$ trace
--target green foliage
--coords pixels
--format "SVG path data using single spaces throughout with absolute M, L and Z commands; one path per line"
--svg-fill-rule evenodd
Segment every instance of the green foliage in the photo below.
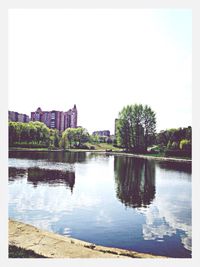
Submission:
M 9 258 L 48 258 L 46 257 L 45 257 L 36 253 L 33 251 L 29 249 L 25 249 L 20 247 L 18 247 L 14 245 L 9 245 Z
M 9 146 L 20 146 L 22 143 L 24 147 L 27 143 L 27 147 L 31 147 L 31 144 L 33 147 L 37 144 L 42 147 L 46 146 L 57 147 L 59 146 L 60 138 L 58 130 L 50 129 L 43 123 L 37 121 L 35 122 L 30 121 L 32 122 L 27 123 L 15 122 L 9 122 Z
M 61 143 L 60 141 L 60 146 L 64 149 L 68 147 L 70 148 L 74 147 L 78 147 L 81 148 L 81 146 L 89 140 L 89 135 L 86 129 L 81 127 L 79 128 L 69 128 L 65 130 L 62 134 Z
M 172 157 L 191 158 L 191 150 L 187 150 L 173 149 L 168 149 L 165 151 L 165 155 L 163 156 Z
M 180 142 L 180 149 L 183 150 L 191 150 L 191 141 L 186 139 L 182 139 Z
M 154 111 L 150 110 L 152 109 L 146 105 L 144 106 L 140 104 L 139 105 L 135 104 L 136 105 L 129 105 L 123 108 L 119 115 L 116 125 L 116 135 L 117 145 L 124 147 L 128 151 L 142 152 L 147 150 L 148 145 L 150 145 L 155 135 L 156 127 L 156 117 Z
M 173 141 L 171 145 L 171 148 L 174 149 L 178 149 L 179 145 L 179 143 L 175 141 Z
M 167 149 L 170 149 L 172 145 L 170 139 L 167 144 Z
M 30 144 L 34 145 L 35 143 L 39 146 L 45 147 L 43 146 L 49 147 L 49 149 L 59 148 L 60 147 L 64 149 L 68 147 L 79 147 L 83 146 L 83 144 L 89 140 L 89 135 L 86 129 L 82 128 L 69 128 L 65 130 L 62 134 L 56 129 L 49 129 L 45 124 L 36 121 L 36 122 L 23 123 L 17 122 L 9 122 L 9 146 L 20 146 L 23 142 L 24 147 L 27 143 L 27 147 L 31 147 Z
M 94 134 L 90 135 L 90 142 L 94 144 L 96 144 L 100 142 L 99 137 L 99 135 L 98 134 L 92 135 Z
M 190 126 L 186 128 L 168 129 L 157 134 L 156 138 L 156 142 L 159 146 L 167 148 L 169 150 L 179 149 L 183 150 L 184 149 L 191 150 L 191 143 L 192 133 L 192 129 Z

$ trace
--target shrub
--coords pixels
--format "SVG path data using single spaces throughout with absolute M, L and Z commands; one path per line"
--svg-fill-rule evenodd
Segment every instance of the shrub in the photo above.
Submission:
M 150 148 L 147 152 L 147 154 L 158 154 L 160 152 L 156 149 L 151 148 L 151 150 Z
M 189 141 L 190 140 L 184 139 L 180 141 L 180 146 L 179 146 L 181 150 L 189 150 L 187 151 L 191 150 L 191 142 Z
M 80 149 L 89 149 L 89 147 L 87 145 L 83 144 L 79 145 L 74 145 L 73 148 Z
M 176 150 L 178 149 L 174 150 L 169 150 L 169 149 L 165 151 L 165 156 L 170 157 L 170 156 L 174 157 L 172 156 L 177 157 L 190 157 L 191 159 L 191 151 L 187 150 Z
M 172 141 L 171 148 L 171 149 L 176 150 L 179 148 L 179 143 L 175 141 L 173 143 Z
M 45 144 L 31 143 L 15 143 L 11 146 L 15 147 L 24 148 L 46 148 L 49 147 Z

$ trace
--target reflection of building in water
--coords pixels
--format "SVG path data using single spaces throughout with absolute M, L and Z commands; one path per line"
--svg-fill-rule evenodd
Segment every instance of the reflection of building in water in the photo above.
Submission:
M 32 183 L 36 188 L 38 184 L 44 184 L 44 183 L 52 185 L 62 184 L 66 184 L 67 188 L 70 188 L 72 193 L 75 182 L 75 172 L 71 171 L 65 171 L 55 170 L 36 168 L 30 168 L 26 169 L 11 167 L 9 167 L 9 181 L 13 181 L 19 179 L 27 178 L 28 181 Z
M 64 184 L 65 183 L 67 187 L 71 189 L 71 193 L 73 190 L 73 189 L 75 182 L 75 172 L 69 171 L 52 170 L 48 169 L 33 168 L 29 168 L 28 171 L 28 181 L 32 183 L 33 185 L 37 187 L 38 184 L 41 183 L 46 183 L 52 185 L 60 184 Z
M 155 162 L 141 159 L 126 157 L 115 157 L 114 162 L 114 167 L 115 177 L 117 196 L 120 200 L 123 203 L 127 206 L 136 207 L 145 207 L 151 203 L 155 196 Z

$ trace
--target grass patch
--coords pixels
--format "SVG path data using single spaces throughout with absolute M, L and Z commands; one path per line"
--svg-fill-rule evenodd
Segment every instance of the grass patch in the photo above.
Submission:
M 13 245 L 9 245 L 9 258 L 47 258 L 43 256 L 38 254 L 31 250 L 28 250 L 21 248 L 18 247 Z
M 19 151 L 23 150 L 23 151 L 25 150 L 30 151 L 28 150 L 41 151 L 49 151 L 49 149 L 47 148 L 32 148 L 24 147 L 26 148 L 16 147 L 10 147 L 9 149 L 10 151 L 15 150 L 19 150 Z
M 123 149 L 116 147 L 115 148 L 112 144 L 104 143 L 99 143 L 95 144 L 89 143 L 85 143 L 85 145 L 89 146 L 87 147 L 94 146 L 95 148 L 95 150 L 109 150 L 116 151 L 120 151 Z
M 82 151 L 89 150 L 94 151 L 92 150 L 102 151 L 110 150 L 118 152 L 116 151 L 122 151 L 122 149 L 117 147 L 115 147 L 111 144 L 103 143 L 93 144 L 88 142 L 83 144 L 89 148 L 87 149 L 81 148 L 75 147 L 77 148 L 66 148 L 66 151 Z M 55 151 L 53 150 L 59 151 L 57 150 L 63 151 L 63 149 L 59 148 L 55 148 L 50 150 L 50 149 L 42 147 L 18 147 L 20 146 L 16 147 L 12 146 L 14 147 L 9 147 L 9 150 L 25 150 L 44 151 Z M 92 146 L 95 149 L 91 149 Z

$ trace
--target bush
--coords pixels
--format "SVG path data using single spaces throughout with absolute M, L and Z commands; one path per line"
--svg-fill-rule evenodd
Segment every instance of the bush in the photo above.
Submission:
M 171 147 L 168 148 L 170 149 L 171 148 L 172 149 L 174 150 L 178 150 L 179 146 L 179 143 L 175 141 L 173 143 L 172 141 Z
M 158 154 L 160 152 L 156 149 L 152 149 L 154 148 L 150 149 L 147 151 L 147 154 Z
M 170 157 L 170 156 L 174 157 L 172 156 L 177 157 L 190 157 L 191 159 L 191 151 L 187 150 L 189 151 L 185 150 L 169 150 L 169 149 L 165 151 L 165 156 Z
M 189 140 L 185 139 L 184 139 L 180 141 L 180 149 L 183 150 L 187 150 L 187 151 L 191 150 L 191 142 Z
M 49 147 L 45 144 L 41 144 L 35 143 L 36 144 L 30 143 L 15 143 L 11 146 L 13 147 L 26 148 L 46 148 Z
M 83 144 L 81 145 L 74 145 L 74 148 L 79 149 L 89 149 L 89 147 L 87 145 Z
M 51 144 L 48 148 L 48 150 L 52 150 L 55 149 L 55 146 Z
M 108 144 L 112 144 L 113 142 L 111 138 L 108 138 L 107 141 Z
M 132 151 L 128 151 L 135 154 L 145 154 L 148 152 L 142 147 L 137 147 L 139 148 L 134 148 L 130 150 Z

